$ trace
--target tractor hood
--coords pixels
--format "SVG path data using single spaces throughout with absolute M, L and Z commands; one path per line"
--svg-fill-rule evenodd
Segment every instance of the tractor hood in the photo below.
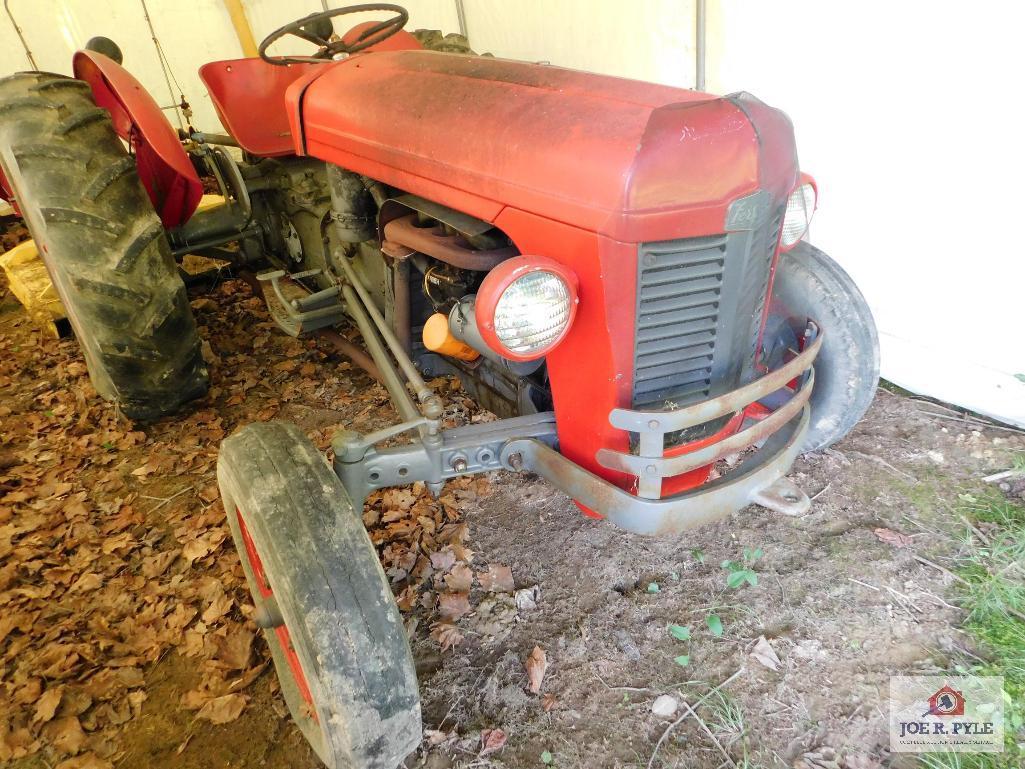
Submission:
M 796 183 L 798 172 L 791 124 L 784 114 L 745 94 L 721 97 L 676 88 L 536 64 L 425 51 L 368 52 L 323 68 L 323 72 L 296 82 L 287 95 L 291 117 L 298 150 L 492 222 L 507 206 L 629 242 L 677 237 L 695 231 L 722 232 L 728 203 L 759 188 L 781 201 Z

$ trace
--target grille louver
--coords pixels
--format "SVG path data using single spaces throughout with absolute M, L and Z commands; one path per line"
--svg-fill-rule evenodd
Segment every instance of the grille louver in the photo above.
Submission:
M 633 408 L 673 409 L 715 396 L 739 386 L 754 375 L 754 360 L 773 258 L 776 251 L 783 211 L 781 206 L 769 211 L 767 204 L 751 227 L 738 228 L 726 234 L 642 244 L 639 249 L 633 399 Z
M 726 252 L 726 235 L 647 244 L 641 246 L 636 323 L 636 344 L 633 399 L 635 408 L 670 408 L 680 400 L 691 402 L 707 396 L 711 385 Z

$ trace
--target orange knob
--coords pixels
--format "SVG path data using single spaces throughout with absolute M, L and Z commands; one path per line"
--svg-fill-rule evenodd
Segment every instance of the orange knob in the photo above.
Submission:
M 456 338 L 450 331 L 448 317 L 442 313 L 434 313 L 426 322 L 423 328 L 423 341 L 426 348 L 433 352 L 466 361 L 476 360 L 480 355 L 478 351 Z

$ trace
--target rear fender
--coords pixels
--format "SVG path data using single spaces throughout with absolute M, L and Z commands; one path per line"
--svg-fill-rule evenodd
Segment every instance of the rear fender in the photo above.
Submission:
M 184 224 L 196 210 L 203 193 L 202 183 L 175 131 L 153 98 L 129 72 L 108 57 L 95 51 L 82 50 L 75 53 L 73 63 L 75 77 L 89 83 L 96 104 L 110 112 L 116 133 L 128 143 L 134 155 L 140 179 L 165 228 L 173 228 Z

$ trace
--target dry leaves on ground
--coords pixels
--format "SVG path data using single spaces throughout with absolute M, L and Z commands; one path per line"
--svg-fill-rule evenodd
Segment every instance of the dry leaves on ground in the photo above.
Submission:
M 496 728 L 494 729 L 486 729 L 481 732 L 481 749 L 479 755 L 482 757 L 501 749 L 506 744 L 507 736 L 503 729 Z
M 873 529 L 874 534 L 880 541 L 897 548 L 903 548 L 911 546 L 914 540 L 909 536 L 904 534 L 887 528 L 880 527 Z
M 51 340 L 32 327 L 20 309 L 5 308 L 0 347 L 12 353 L 0 359 L 0 629 L 0 660 L 5 670 L 0 693 L 7 706 L 0 715 L 0 763 L 41 752 L 49 765 L 67 769 L 108 767 L 119 759 L 119 733 L 144 710 L 148 671 L 172 649 L 190 661 L 197 682 L 180 704 L 216 724 L 238 719 L 246 703 L 245 689 L 268 667 L 267 651 L 248 616 L 252 606 L 218 498 L 215 471 L 218 443 L 239 424 L 272 417 L 291 404 L 335 413 L 383 390 L 351 381 L 349 364 L 315 340 L 296 340 L 280 335 L 244 281 L 226 281 L 193 305 L 210 356 L 212 385 L 208 396 L 177 416 L 144 427 L 134 426 L 96 396 L 74 340 Z M 284 359 L 296 361 L 300 372 L 269 379 L 268 367 Z M 330 443 L 327 431 L 312 432 L 321 447 Z
M 761 664 L 770 670 L 777 671 L 781 664 L 780 659 L 768 641 L 764 636 L 760 636 L 751 652 L 752 657 Z
M 532 651 L 525 664 L 526 671 L 528 679 L 528 687 L 530 691 L 536 694 L 540 692 L 543 681 L 548 665 L 546 653 L 541 647 L 535 646 Z

